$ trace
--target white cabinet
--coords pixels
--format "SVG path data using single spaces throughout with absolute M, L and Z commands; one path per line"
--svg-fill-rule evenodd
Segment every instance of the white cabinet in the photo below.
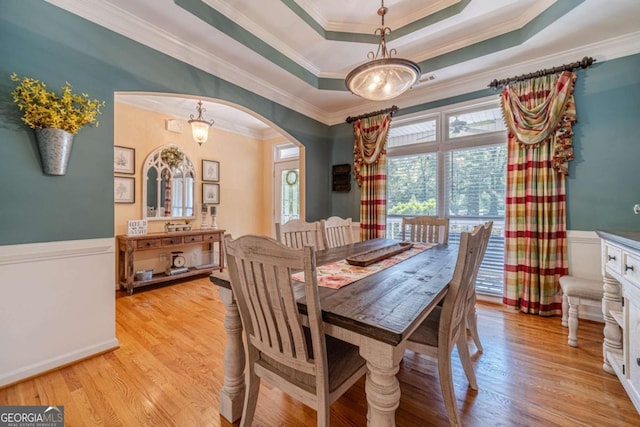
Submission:
M 640 413 L 640 255 L 640 232 L 610 232 L 598 231 L 598 235 L 602 238 L 602 243 L 604 294 L 602 306 L 605 323 L 603 348 L 604 360 L 603 368 L 608 372 L 616 374 L 630 397 L 636 408 Z

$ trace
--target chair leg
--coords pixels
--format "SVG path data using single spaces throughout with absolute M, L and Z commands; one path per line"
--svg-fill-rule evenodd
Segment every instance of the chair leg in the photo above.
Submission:
M 474 292 L 472 297 L 468 304 L 468 307 L 465 320 L 467 329 L 468 329 L 479 352 L 483 353 L 483 348 L 479 336 L 477 326 L 476 298 Z
M 475 373 L 472 362 L 470 356 L 464 333 L 461 333 L 456 343 L 461 362 L 469 383 L 470 388 L 474 390 L 478 390 L 478 387 Z
M 562 319 L 561 323 L 563 327 L 567 327 L 568 325 L 568 299 L 567 295 L 563 293 L 562 300 Z
M 578 322 L 579 308 L 580 298 L 576 297 L 568 297 L 568 303 L 569 307 L 568 314 L 568 324 L 569 330 L 568 343 L 570 346 L 577 347 L 577 340 Z
M 244 404 L 240 427 L 251 427 L 255 413 L 260 384 L 260 378 L 255 373 L 253 362 L 252 360 L 248 365 L 248 374 L 246 377 L 246 386 Z
M 440 346 L 438 349 L 438 367 L 440 383 L 443 398 L 450 422 L 451 426 L 461 426 L 456 400 L 455 391 L 453 384 L 451 365 L 451 351 L 447 351 L 447 346 Z

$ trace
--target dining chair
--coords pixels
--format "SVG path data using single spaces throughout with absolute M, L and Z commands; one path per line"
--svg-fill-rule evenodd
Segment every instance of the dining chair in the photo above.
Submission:
M 318 250 L 324 249 L 324 245 L 320 229 L 320 223 L 317 221 L 309 223 L 299 219 L 293 219 L 283 224 L 277 223 L 275 225 L 277 239 L 288 247 L 299 249 L 305 246 L 314 246 Z
M 418 216 L 411 218 L 402 217 L 402 240 L 407 240 L 412 242 L 435 243 L 448 243 L 449 229 L 449 218 L 440 218 L 432 216 Z
M 482 226 L 476 226 L 472 232 L 461 232 L 459 251 L 455 269 L 446 294 L 442 307 L 437 306 L 409 337 L 407 343 L 407 348 L 415 352 L 432 356 L 437 359 L 441 390 L 451 425 L 460 426 L 461 424 L 457 408 L 451 368 L 451 352 L 456 344 L 461 362 L 471 388 L 476 391 L 478 387 L 466 340 L 466 332 L 465 321 L 469 296 L 473 289 L 476 272 L 481 262 L 483 246 L 490 236 L 492 223 Z
M 466 322 L 466 328 L 469 332 L 473 340 L 478 351 L 482 354 L 483 348 L 480 339 L 477 326 L 477 318 L 476 303 L 477 299 L 476 295 L 475 286 L 480 265 L 486 252 L 492 229 L 493 221 L 487 221 L 484 226 L 489 228 L 489 237 L 483 242 L 484 244 L 479 255 L 480 261 L 478 268 L 475 272 L 473 279 L 473 284 L 471 292 L 469 294 L 469 300 L 467 304 L 467 310 L 465 324 Z
M 245 398 L 240 426 L 250 426 L 255 413 L 261 378 L 316 410 L 318 426 L 330 426 L 330 405 L 366 373 L 366 362 L 359 354 L 357 347 L 324 334 L 325 326 L 323 322 L 318 292 L 315 256 L 315 249 L 309 245 L 299 249 L 290 248 L 275 240 L 265 236 L 246 235 L 232 241 L 231 235 L 226 235 L 224 241 L 231 287 L 237 303 L 246 339 L 247 372 Z M 307 308 L 308 327 L 303 326 L 303 317 L 299 312 L 291 277 L 292 271 L 304 271 L 304 297 Z
M 329 249 L 354 243 L 352 233 L 352 219 L 348 218 L 344 219 L 336 216 L 332 216 L 325 220 L 324 219 L 320 221 L 321 233 L 325 248 Z

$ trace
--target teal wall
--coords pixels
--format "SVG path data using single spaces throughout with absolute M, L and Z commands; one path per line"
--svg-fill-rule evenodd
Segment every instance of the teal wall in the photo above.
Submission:
M 331 193 L 331 164 L 352 163 L 352 129 L 346 124 L 327 126 L 200 70 L 130 40 L 40 0 L 0 1 L 0 190 L 0 245 L 108 237 L 113 236 L 113 100 L 115 91 L 142 91 L 189 94 L 220 99 L 246 107 L 274 123 L 305 145 L 307 194 L 306 208 L 308 221 L 333 215 L 359 219 L 359 191 L 354 181 L 350 193 Z M 632 205 L 640 202 L 640 191 L 636 179 L 640 154 L 636 125 L 640 103 L 640 54 L 593 65 L 589 70 L 579 70 L 575 93 L 579 121 L 574 128 L 575 160 L 571 163 L 567 189 L 568 228 L 574 230 L 616 229 L 638 230 L 640 218 L 632 213 Z M 76 137 L 68 173 L 63 177 L 52 177 L 42 174 L 33 132 L 20 122 L 19 112 L 9 97 L 14 85 L 8 78 L 12 72 L 43 80 L 52 88 L 58 88 L 68 81 L 79 91 L 107 101 L 98 128 L 85 127 Z M 398 116 L 486 96 L 495 93 L 489 89 L 400 110 Z
M 633 205 L 640 202 L 640 139 L 638 135 L 640 111 L 640 54 L 596 64 L 587 69 L 577 71 L 578 77 L 574 92 L 579 123 L 574 126 L 574 142 L 575 158 L 570 164 L 570 175 L 567 181 L 567 226 L 569 230 L 589 231 L 602 229 L 617 230 L 640 230 L 640 215 L 635 215 L 632 210 Z M 332 126 L 333 141 L 332 164 L 353 163 L 353 146 L 352 127 L 346 124 Z M 333 214 L 358 219 L 360 193 L 354 182 L 350 193 L 332 193 Z M 483 97 L 496 93 L 490 89 L 400 110 L 396 117 L 407 114 Z
M 139 44 L 40 0 L 0 1 L 0 144 L 0 245 L 109 237 L 113 236 L 113 127 L 114 91 L 141 91 L 188 94 L 220 99 L 246 107 L 276 124 L 306 146 L 307 167 L 306 171 L 307 193 L 315 196 L 307 198 L 306 207 L 309 218 L 314 219 L 329 216 L 331 212 L 330 178 L 331 142 L 329 127 L 191 66 Z M 75 90 L 106 101 L 98 128 L 85 127 L 76 136 L 67 175 L 62 177 L 47 176 L 42 173 L 33 131 L 20 122 L 20 114 L 9 95 L 15 84 L 8 79 L 12 72 L 42 80 L 52 89 L 57 89 L 67 81 L 71 82 Z

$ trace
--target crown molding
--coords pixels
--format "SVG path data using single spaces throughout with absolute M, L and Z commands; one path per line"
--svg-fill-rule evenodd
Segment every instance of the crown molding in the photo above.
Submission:
M 109 3 L 96 0 L 45 0 L 50 3 L 149 47 L 193 66 L 327 125 L 333 125 L 343 123 L 346 116 L 359 114 L 363 111 L 380 109 L 380 103 L 367 103 L 337 111 L 325 112 L 298 96 L 288 93 L 249 73 L 244 70 L 227 63 L 224 58 L 218 57 L 207 51 L 196 48 L 189 44 Z M 640 53 L 640 31 L 631 34 L 583 46 L 575 49 L 473 74 L 439 81 L 435 80 L 418 85 L 398 99 L 394 103 L 403 108 L 486 89 L 489 82 L 496 78 L 528 72 L 569 60 L 573 61 L 584 56 L 593 56 L 600 62 L 634 54 Z M 504 56 L 509 49 L 486 56 Z M 435 70 L 436 75 L 446 75 L 445 70 Z M 472 61 L 483 61 L 480 57 Z M 220 0 L 207 0 L 215 3 Z M 305 0 L 297 0 L 301 3 Z
M 392 102 L 401 109 L 428 103 L 443 99 L 475 92 L 489 88 L 488 83 L 496 78 L 500 79 L 513 75 L 518 75 L 549 67 L 557 66 L 565 62 L 573 62 L 585 56 L 593 56 L 598 62 L 602 62 L 640 53 L 640 30 L 638 32 L 597 42 L 574 49 L 533 59 L 504 67 L 496 68 L 456 78 L 452 78 L 441 82 L 433 81 L 426 82 L 407 92 Z M 327 124 L 332 125 L 344 123 L 344 117 L 358 115 L 363 111 L 376 110 L 381 108 L 379 103 L 369 103 L 353 108 L 336 111 L 329 116 Z M 505 52 L 497 52 L 492 55 L 503 55 Z
M 121 9 L 107 2 L 86 0 L 46 0 L 47 2 L 151 48 L 193 66 L 263 97 L 300 113 L 325 124 L 326 117 L 323 111 L 299 97 L 285 92 L 281 89 L 249 73 L 243 69 L 231 65 L 223 58 L 178 39 L 162 29 L 136 17 Z
M 316 76 L 321 72 L 313 63 L 309 62 L 306 58 L 290 47 L 287 42 L 275 36 L 264 28 L 258 25 L 244 14 L 230 2 L 221 0 L 202 0 L 205 4 L 219 12 L 235 23 L 249 32 L 301 66 Z

